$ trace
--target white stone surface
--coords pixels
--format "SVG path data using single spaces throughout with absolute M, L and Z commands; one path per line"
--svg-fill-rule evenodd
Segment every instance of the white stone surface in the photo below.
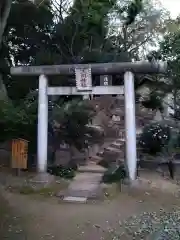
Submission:
M 86 203 L 87 202 L 87 198 L 85 197 L 75 197 L 67 196 L 69 197 L 64 197 L 63 201 L 68 202 L 70 202 L 75 203 L 73 202 Z

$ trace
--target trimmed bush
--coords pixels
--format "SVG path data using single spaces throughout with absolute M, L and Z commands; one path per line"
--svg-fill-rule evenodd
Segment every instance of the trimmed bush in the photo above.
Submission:
M 66 167 L 60 165 L 58 166 L 54 166 L 48 167 L 48 173 L 50 173 L 52 175 L 58 176 L 62 178 L 68 179 L 72 179 L 75 175 L 76 168 Z

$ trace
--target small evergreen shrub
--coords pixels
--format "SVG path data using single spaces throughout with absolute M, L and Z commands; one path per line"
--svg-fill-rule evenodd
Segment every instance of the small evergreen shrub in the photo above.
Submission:
M 155 155 L 160 152 L 161 152 L 163 147 L 167 144 L 170 138 L 170 128 L 168 125 L 164 125 L 159 123 L 152 123 L 152 124 L 145 126 L 141 135 L 139 139 L 139 143 L 138 143 L 143 152 L 144 152 L 151 155 Z
M 117 166 L 119 165 L 114 165 L 110 167 L 109 168 L 104 174 L 102 180 L 105 183 L 113 183 L 118 182 L 123 179 L 127 177 L 126 171 L 124 166 L 123 165 Z
M 58 176 L 62 178 L 68 179 L 72 179 L 75 175 L 76 168 L 71 167 L 67 167 L 60 165 L 58 166 L 54 166 L 48 167 L 48 173 L 50 173 L 52 175 Z

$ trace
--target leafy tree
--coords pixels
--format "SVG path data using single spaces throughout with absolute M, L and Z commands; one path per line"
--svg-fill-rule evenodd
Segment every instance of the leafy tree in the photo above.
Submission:
M 166 22 L 169 16 L 169 14 L 164 10 L 162 6 L 156 6 L 153 1 L 143 1 L 143 7 L 132 23 L 130 25 L 126 25 L 126 20 L 128 12 L 126 9 L 129 9 L 129 5 L 131 1 L 127 0 L 125 1 L 121 1 L 114 11 L 112 19 L 110 22 L 110 29 L 109 34 L 113 40 L 114 43 L 119 50 L 123 52 L 128 52 L 130 59 L 138 60 L 144 58 L 147 53 L 147 48 L 151 46 L 157 46 L 157 42 L 159 38 L 159 35 L 163 33 L 165 29 Z M 122 14 L 121 7 L 123 5 L 125 10 Z
M 80 150 L 87 148 L 88 145 L 90 145 L 96 141 L 100 141 L 102 136 L 99 130 L 89 126 L 89 121 L 92 117 L 94 112 L 92 108 L 86 102 L 74 101 L 60 105 L 55 105 L 53 109 L 53 122 L 50 118 L 49 125 L 49 137 L 51 134 L 54 151 L 58 148 L 60 143 L 66 143 L 70 145 L 75 147 Z M 29 141 L 29 154 L 35 154 L 37 150 L 36 148 L 37 144 L 37 101 L 36 95 L 33 94 L 28 96 L 25 100 L 21 101 L 21 104 L 14 106 L 8 102 L 0 101 L 0 123 L 1 131 L 0 142 L 7 141 L 14 139 L 21 138 L 25 139 Z
M 31 89 L 37 88 L 37 82 L 35 78 L 31 77 L 26 77 L 26 81 L 23 77 L 13 77 L 9 75 L 9 67 L 15 64 L 17 65 L 21 64 L 22 65 L 32 64 L 33 63 L 37 53 L 41 50 L 48 48 L 50 41 L 50 34 L 52 30 L 53 26 L 53 16 L 49 9 L 44 6 L 38 8 L 30 1 L 25 1 L 19 0 L 17 1 L 13 1 L 11 9 L 6 28 L 4 33 L 4 37 L 5 41 L 3 43 L 1 53 L 3 63 L 1 69 L 6 86 L 7 86 L 8 94 L 12 100 L 25 97 Z
M 82 62 L 124 61 L 126 53 L 119 54 L 120 52 L 113 45 L 112 39 L 108 39 L 108 16 L 116 6 L 116 0 L 107 2 L 103 0 L 99 2 L 95 1 L 89 2 L 85 2 L 75 1 L 72 7 L 65 13 L 64 1 L 61 5 L 60 8 L 66 16 L 59 19 L 59 22 L 54 22 L 55 13 L 52 8 L 49 1 L 34 2 L 35 4 L 27 0 L 18 0 L 13 2 L 10 14 L 4 34 L 4 40 L 1 51 L 1 70 L 10 98 L 16 100 L 23 98 L 32 90 L 37 88 L 37 81 L 32 77 L 26 77 L 26 81 L 23 77 L 13 77 L 9 75 L 9 67 L 15 63 L 17 65 L 34 65 Z M 53 77 L 53 81 L 58 82 L 67 82 L 67 78 Z
M 168 62 L 168 72 L 165 79 L 164 80 L 164 86 L 162 89 L 165 93 L 170 95 L 171 97 L 171 103 L 169 102 L 170 106 L 174 111 L 176 116 L 180 106 L 179 104 L 180 102 L 180 80 L 179 82 L 180 74 L 179 68 L 180 58 L 180 32 L 179 23 L 178 19 L 175 20 L 170 22 L 168 26 L 168 30 L 165 35 L 164 39 L 160 44 L 160 53 L 163 59 L 164 60 Z M 171 27 L 173 24 L 173 28 Z
M 99 131 L 96 129 L 92 128 L 89 124 L 95 113 L 94 109 L 86 102 L 82 101 L 73 100 L 73 101 L 66 103 L 61 106 L 56 105 L 54 109 L 53 110 L 53 118 L 56 123 L 55 126 L 55 134 L 56 136 L 55 141 L 59 143 L 61 142 L 65 142 L 76 147 L 80 150 L 81 149 L 85 148 L 93 142 L 98 141 L 98 137 L 100 139 L 101 136 Z M 95 137 L 95 140 L 93 140 L 93 137 Z
M 148 98 L 144 100 L 141 101 L 142 105 L 146 108 L 153 110 L 157 110 L 157 109 L 161 111 L 162 113 L 164 109 L 163 110 L 162 98 L 161 93 L 157 92 L 159 93 L 155 92 L 151 92 L 148 96 Z

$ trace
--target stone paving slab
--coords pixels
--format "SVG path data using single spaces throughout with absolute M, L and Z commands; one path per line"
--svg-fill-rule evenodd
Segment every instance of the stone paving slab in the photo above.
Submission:
M 116 142 L 120 143 L 124 143 L 126 141 L 125 138 L 118 138 L 120 139 L 116 139 Z
M 94 162 L 92 161 L 98 161 L 102 160 L 102 156 L 103 152 L 96 153 L 99 154 L 91 157 L 90 156 L 90 161 Z M 100 157 L 100 155 L 101 155 L 101 156 Z
M 114 152 L 119 152 L 121 150 L 113 147 L 109 147 L 104 150 Z
M 79 201 L 75 198 L 83 198 L 92 199 L 96 199 L 102 196 L 103 191 L 101 186 L 100 184 L 102 177 L 103 174 L 101 173 L 78 173 L 66 191 L 60 192 L 57 196 L 61 198 L 63 198 L 64 201 L 66 201 L 70 199 L 70 203 L 71 201 L 72 203 L 74 198 L 74 202 Z M 84 202 L 86 202 L 85 199 Z
M 107 170 L 106 169 L 96 164 L 90 164 L 86 166 L 83 166 L 79 167 L 78 171 L 81 172 L 85 172 L 83 173 L 87 172 L 88 174 L 88 172 L 92 174 L 95 173 L 93 174 L 98 173 L 103 173 Z
M 124 142 L 113 142 L 110 146 L 117 148 L 123 147 L 124 146 Z
M 101 187 L 99 186 L 97 186 L 97 187 L 92 190 L 93 189 L 89 190 L 86 190 L 88 189 L 84 190 L 78 189 L 74 190 L 72 189 L 68 189 L 68 191 L 64 193 L 64 197 L 70 196 L 73 197 L 83 197 L 89 199 L 97 199 L 101 197 L 102 196 L 102 192 L 103 192 Z
M 85 197 L 77 197 L 67 196 L 69 197 L 64 197 L 63 201 L 71 203 L 86 203 L 87 202 L 87 198 Z
M 83 181 L 94 183 L 92 182 L 96 182 L 96 183 L 100 181 L 102 177 L 102 173 L 95 173 L 86 172 L 82 173 L 78 173 L 75 177 L 73 183 L 74 181 L 79 182 L 85 182 Z

